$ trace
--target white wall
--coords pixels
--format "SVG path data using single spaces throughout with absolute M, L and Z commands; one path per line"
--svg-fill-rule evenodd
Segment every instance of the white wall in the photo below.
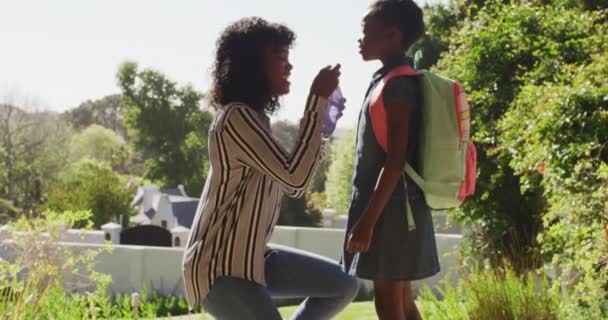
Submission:
M 96 270 L 100 272 L 112 275 L 113 281 L 109 288 L 110 293 L 128 293 L 139 292 L 145 284 L 149 291 L 156 291 L 164 295 L 183 295 L 183 283 L 181 275 L 181 265 L 183 248 L 175 248 L 140 246 L 112 245 L 113 253 L 103 252 L 97 257 Z M 339 261 L 345 231 L 340 229 L 287 227 L 277 226 L 272 236 L 271 242 L 313 252 Z M 460 243 L 462 236 L 456 235 L 437 234 L 436 238 L 442 271 L 439 275 L 426 280 L 414 283 L 414 287 L 418 288 L 423 282 L 433 286 L 444 277 L 446 273 L 457 265 L 456 257 L 447 255 L 454 252 Z M 103 242 L 103 232 L 88 231 L 85 237 L 88 241 L 101 241 L 96 244 L 92 243 L 61 243 L 64 245 L 77 250 L 106 248 Z M 2 252 L 0 247 L 0 257 L 7 259 L 6 252 Z
M 86 230 L 72 229 L 68 229 L 63 232 L 62 240 L 66 242 L 89 243 L 101 244 L 105 243 L 105 233 L 100 230 Z
M 181 264 L 183 252 L 183 248 L 177 248 L 142 246 L 111 245 L 111 253 L 104 250 L 97 256 L 95 270 L 112 276 L 112 283 L 108 289 L 108 294 L 141 292 L 142 288 L 146 287 L 149 293 L 154 291 L 167 296 L 171 295 L 182 296 L 184 291 L 181 273 Z M 89 249 L 104 249 L 106 245 L 93 244 L 63 243 L 68 247 L 77 251 Z

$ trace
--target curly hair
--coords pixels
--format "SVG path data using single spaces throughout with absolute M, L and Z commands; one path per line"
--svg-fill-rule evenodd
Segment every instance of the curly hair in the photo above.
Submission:
M 278 96 L 272 94 L 269 81 L 265 73 L 264 51 L 270 46 L 277 49 L 285 47 L 291 48 L 295 40 L 295 34 L 286 26 L 276 23 L 270 23 L 260 17 L 252 17 L 239 20 L 227 27 L 222 33 L 216 43 L 216 56 L 212 73 L 212 85 L 210 101 L 214 109 L 220 109 L 230 102 L 238 101 L 243 102 L 257 111 L 270 114 L 278 110 L 279 106 Z
M 370 7 L 370 12 L 369 14 L 377 17 L 385 24 L 389 26 L 396 26 L 401 32 L 403 36 L 403 44 L 405 49 L 407 49 L 423 36 L 425 29 L 423 18 L 423 10 L 412 0 L 376 0 Z

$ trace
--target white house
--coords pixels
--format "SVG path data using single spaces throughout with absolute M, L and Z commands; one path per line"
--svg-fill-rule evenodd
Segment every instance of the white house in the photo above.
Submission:
M 198 203 L 199 199 L 188 197 L 182 185 L 180 185 L 175 189 L 160 189 L 153 185 L 147 185 L 139 188 L 132 202 L 132 206 L 138 209 L 138 214 L 130 218 L 130 222 L 141 225 L 144 224 L 153 224 L 170 230 L 179 226 L 190 228 L 192 224 Z

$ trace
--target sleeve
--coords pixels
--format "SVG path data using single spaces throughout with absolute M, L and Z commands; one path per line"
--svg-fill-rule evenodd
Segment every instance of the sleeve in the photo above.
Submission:
M 284 194 L 292 198 L 297 198 L 295 199 L 302 197 L 305 193 L 305 189 L 300 190 L 294 189 L 292 189 L 286 186 L 282 185 L 281 184 L 281 189 Z M 323 138 L 323 140 L 317 161 L 313 170 L 313 175 L 317 170 L 319 165 L 325 157 L 326 149 L 326 142 L 330 140 L 326 138 Z
M 296 145 L 291 154 L 287 154 L 284 150 L 272 137 L 251 109 L 242 105 L 235 105 L 228 110 L 222 127 L 223 135 L 229 145 L 229 149 L 240 162 L 267 175 L 280 184 L 283 189 L 289 191 L 288 194 L 294 194 L 304 190 L 312 176 L 321 151 L 322 141 L 321 131 L 322 127 L 320 113 L 327 103 L 327 99 L 311 94 L 308 98 Z

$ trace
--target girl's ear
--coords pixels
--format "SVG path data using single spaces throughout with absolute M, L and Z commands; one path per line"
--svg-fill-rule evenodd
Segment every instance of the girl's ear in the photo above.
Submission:
M 392 42 L 399 42 L 403 39 L 403 35 L 400 29 L 395 26 L 388 28 L 387 35 Z

